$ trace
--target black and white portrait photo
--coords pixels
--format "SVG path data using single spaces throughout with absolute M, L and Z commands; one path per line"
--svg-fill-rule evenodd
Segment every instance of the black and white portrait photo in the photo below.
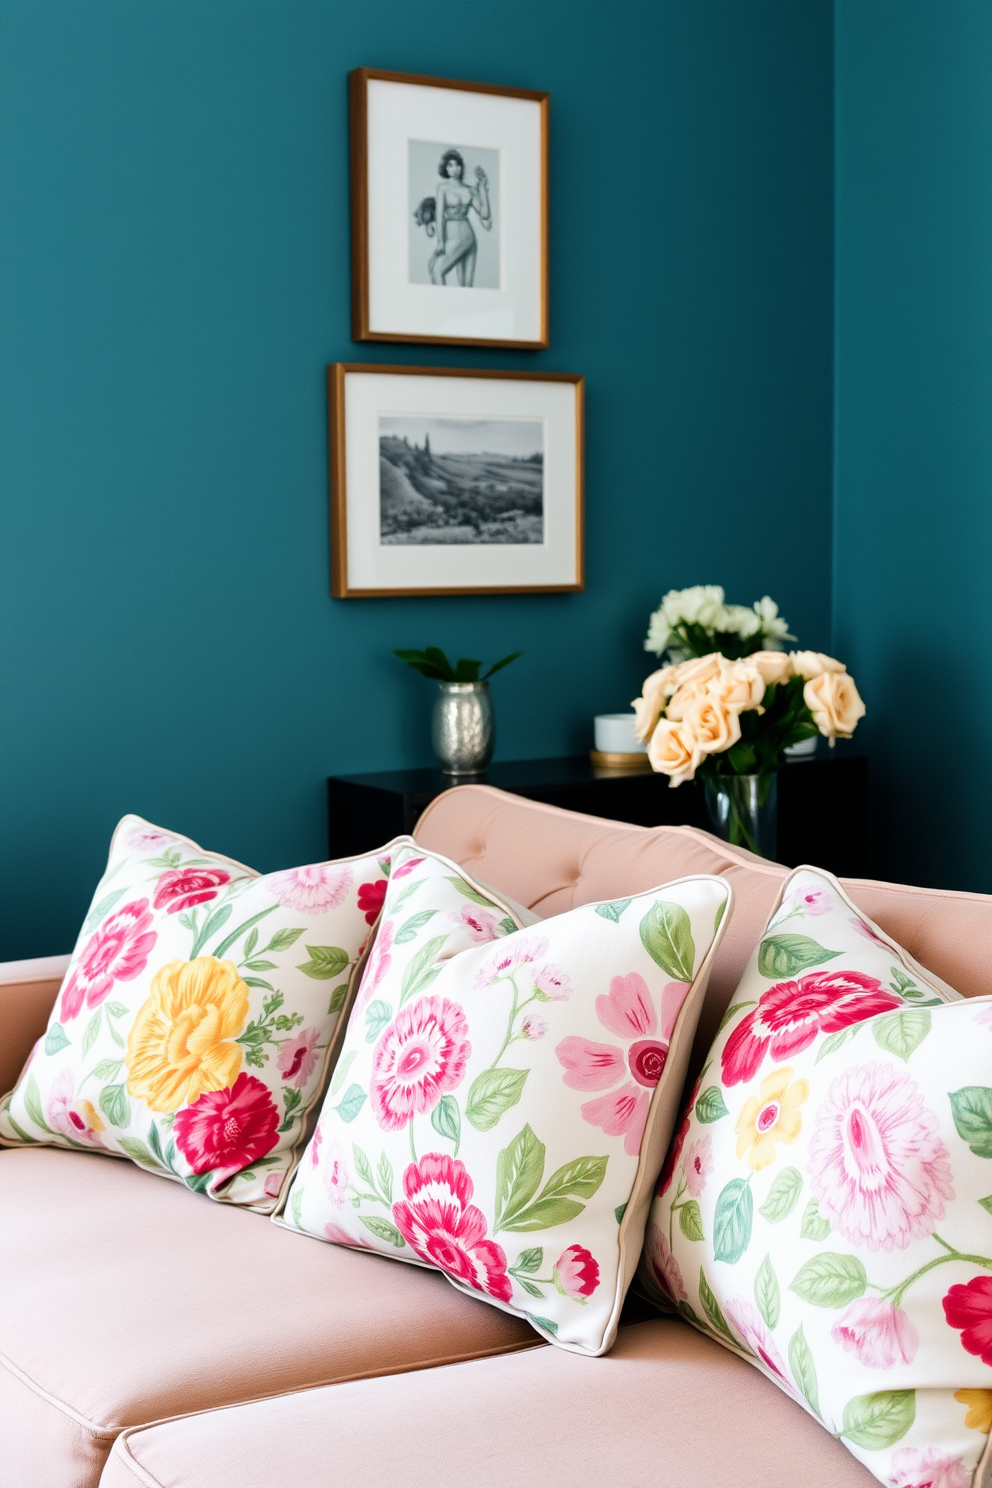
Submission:
M 414 545 L 541 544 L 544 536 L 544 426 L 541 420 L 491 418 L 379 416 L 380 540 L 383 545 Z
M 500 289 L 499 236 L 500 151 L 410 139 L 408 146 L 409 263 L 409 283 L 484 289 Z
M 544 92 L 357 67 L 349 75 L 352 254 L 352 333 L 354 340 L 536 348 L 548 346 L 548 95 Z

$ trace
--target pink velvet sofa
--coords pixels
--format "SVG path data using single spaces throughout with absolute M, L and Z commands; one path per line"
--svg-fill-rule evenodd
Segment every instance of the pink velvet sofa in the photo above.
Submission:
M 294 1235 L 253 1214 L 217 1204 L 114 1158 L 46 1149 L 0 1151 L 0 1488 L 295 1488 L 323 1483 L 436 1488 L 439 1483 L 567 1485 L 731 1483 L 739 1488 L 868 1488 L 875 1480 L 841 1446 L 759 1373 L 677 1320 L 652 1318 L 635 1303 L 611 1355 L 593 1360 L 548 1347 L 521 1321 L 465 1296 L 421 1269 Z M 698 1067 L 786 871 L 690 828 L 638 828 L 563 812 L 477 785 L 439 796 L 420 820 L 416 836 L 543 916 L 595 899 L 621 897 L 688 873 L 718 873 L 731 879 L 737 901 L 711 983 L 693 1058 Z M 857 903 L 922 962 L 966 995 L 985 991 L 992 954 L 992 898 L 855 880 L 846 885 Z M 0 1088 L 9 1088 L 47 1019 L 67 958 L 0 966 Z

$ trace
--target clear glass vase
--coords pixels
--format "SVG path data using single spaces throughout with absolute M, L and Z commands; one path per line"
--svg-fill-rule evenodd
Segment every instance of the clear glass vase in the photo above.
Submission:
M 713 830 L 731 844 L 743 847 L 763 857 L 775 859 L 777 847 L 777 773 L 729 775 L 706 778 L 704 784 L 706 805 Z

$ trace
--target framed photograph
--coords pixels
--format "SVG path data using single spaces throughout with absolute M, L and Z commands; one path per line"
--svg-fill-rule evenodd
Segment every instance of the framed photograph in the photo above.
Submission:
M 328 368 L 331 492 L 332 594 L 336 598 L 399 595 L 479 594 L 571 591 L 583 589 L 583 378 L 568 374 L 337 364 Z
M 548 94 L 363 68 L 350 72 L 352 235 L 352 336 L 356 340 L 542 348 L 548 346 Z

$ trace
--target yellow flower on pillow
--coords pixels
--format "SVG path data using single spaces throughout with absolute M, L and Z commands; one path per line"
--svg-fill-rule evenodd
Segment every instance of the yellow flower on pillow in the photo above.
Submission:
M 992 1389 L 970 1388 L 955 1392 L 954 1399 L 968 1408 L 964 1423 L 967 1429 L 974 1429 L 988 1436 L 992 1430 Z
M 776 1143 L 792 1144 L 797 1138 L 802 1126 L 800 1107 L 808 1100 L 809 1088 L 805 1078 L 791 1082 L 792 1067 L 784 1067 L 774 1071 L 763 1080 L 758 1095 L 750 1097 L 742 1109 L 735 1126 L 738 1159 L 746 1156 L 751 1169 L 756 1172 L 770 1165 L 776 1158 Z
M 234 1040 L 246 1021 L 250 996 L 233 963 L 204 955 L 188 962 L 174 961 L 162 967 L 152 980 L 150 995 L 140 1009 L 129 1034 L 126 1053 L 127 1090 L 154 1111 L 173 1112 L 197 1100 L 203 1094 L 232 1086 L 241 1066 L 242 1050 Z

